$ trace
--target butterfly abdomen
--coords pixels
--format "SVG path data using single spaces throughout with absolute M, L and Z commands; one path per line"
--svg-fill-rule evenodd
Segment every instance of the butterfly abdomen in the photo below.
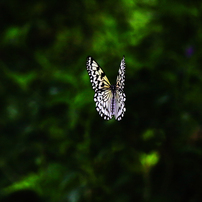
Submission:
M 112 115 L 115 115 L 115 100 L 116 86 L 115 85 L 111 85 L 110 87 L 112 92 L 113 97 L 112 98 L 111 105 L 111 109 Z

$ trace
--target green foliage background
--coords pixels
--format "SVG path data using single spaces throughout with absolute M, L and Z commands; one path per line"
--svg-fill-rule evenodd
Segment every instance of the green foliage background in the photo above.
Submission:
M 0 2 L 0 22 L 1 26 L 0 39 L 0 127 L 1 131 L 0 140 L 0 184 L 2 197 L 22 189 L 32 190 L 45 200 L 52 202 L 109 201 L 123 202 L 130 201 L 189 201 L 193 202 L 201 201 L 202 171 L 202 143 L 201 132 L 202 110 L 202 71 L 201 67 L 202 21 L 202 1 L 146 0 L 122 0 L 100 1 L 90 0 L 66 1 L 42 0 L 22 1 L 12 0 Z M 104 70 L 112 84 L 116 77 L 122 56 L 125 55 L 126 65 L 126 82 L 125 91 L 127 96 L 125 117 L 119 122 L 114 120 L 104 121 L 96 112 L 93 97 L 94 93 L 91 87 L 85 64 L 87 55 L 94 57 Z

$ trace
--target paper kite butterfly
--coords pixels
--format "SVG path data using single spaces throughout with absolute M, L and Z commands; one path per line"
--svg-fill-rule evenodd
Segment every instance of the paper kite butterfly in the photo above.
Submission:
M 112 119 L 113 115 L 114 116 L 116 120 L 121 120 L 123 117 L 126 110 L 125 105 L 126 96 L 124 92 L 123 93 L 125 82 L 125 58 L 122 59 L 121 62 L 116 81 L 116 85 L 111 85 L 109 81 L 104 72 L 98 64 L 91 56 L 87 57 L 87 64 L 86 62 L 87 70 L 92 84 L 92 88 L 95 90 L 94 100 L 96 104 L 96 110 L 99 112 L 100 116 L 107 120 Z

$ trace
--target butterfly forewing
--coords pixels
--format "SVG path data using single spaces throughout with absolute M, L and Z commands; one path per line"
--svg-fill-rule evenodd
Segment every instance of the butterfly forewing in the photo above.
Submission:
M 111 84 L 110 83 L 104 72 L 98 64 L 92 57 L 88 57 L 87 60 L 87 69 L 90 79 L 90 80 L 92 84 L 92 88 L 96 91 L 100 89 L 107 88 L 109 88 Z
M 113 89 L 109 81 L 104 72 L 95 60 L 91 57 L 87 57 L 87 69 L 93 89 L 95 90 L 94 100 L 96 104 L 96 110 L 99 112 L 100 116 L 107 120 L 111 119 L 114 115 L 116 120 L 121 120 L 124 114 L 125 110 L 125 106 L 124 102 L 126 98 L 125 94 L 123 91 L 124 87 L 125 75 L 125 61 L 123 56 L 123 59 L 122 59 L 117 78 L 116 83 L 116 87 L 114 88 Z
M 123 59 L 122 59 L 118 73 L 117 80 L 116 81 L 116 85 L 118 89 L 122 89 L 123 90 L 124 89 L 125 81 L 125 59 L 123 56 Z

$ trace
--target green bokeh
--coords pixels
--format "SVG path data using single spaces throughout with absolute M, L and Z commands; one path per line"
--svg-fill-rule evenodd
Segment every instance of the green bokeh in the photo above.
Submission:
M 202 167 L 201 159 L 202 155 L 201 127 L 202 117 L 202 88 L 201 49 L 202 37 L 201 19 L 202 3 L 198 1 L 173 1 L 140 0 L 98 1 L 91 0 L 67 1 L 33 1 L 21 2 L 15 0 L 1 2 L 0 79 L 1 106 L 0 126 L 1 130 L 0 141 L 0 171 L 1 201 L 12 201 L 12 197 L 26 201 L 25 194 L 30 199 L 35 193 L 35 201 L 70 202 L 90 201 L 94 202 L 113 201 L 119 202 L 136 201 L 190 201 L 194 202 L 201 201 Z M 86 58 L 90 54 L 104 70 L 112 84 L 115 82 L 121 59 L 125 54 L 126 66 L 126 112 L 124 118 L 119 122 L 114 120 L 106 121 L 101 118 L 95 109 L 94 95 L 86 69 Z

